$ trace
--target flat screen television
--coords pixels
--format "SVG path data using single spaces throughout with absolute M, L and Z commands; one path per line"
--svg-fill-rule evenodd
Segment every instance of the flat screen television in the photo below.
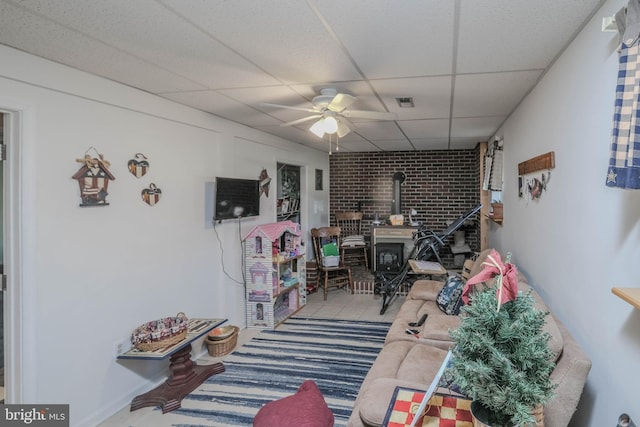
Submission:
M 260 213 L 260 201 L 259 180 L 244 179 L 220 177 L 216 177 L 215 183 L 214 220 L 219 221 L 223 220 L 243 217 L 258 216 Z

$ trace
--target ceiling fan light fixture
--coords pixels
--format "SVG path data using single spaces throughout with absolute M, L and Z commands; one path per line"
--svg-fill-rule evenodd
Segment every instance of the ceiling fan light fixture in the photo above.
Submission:
M 276 104 L 266 103 L 262 103 L 262 106 L 282 108 L 313 113 L 303 118 L 279 124 L 283 127 L 295 126 L 308 121 L 316 121 L 309 129 L 312 133 L 322 139 L 327 134 L 332 135 L 336 134 L 339 139 L 351 132 L 356 128 L 348 119 L 353 118 L 368 120 L 397 120 L 398 116 L 396 112 L 383 111 L 361 110 L 350 110 L 349 108 L 357 99 L 355 96 L 344 93 L 340 93 L 334 88 L 322 88 L 319 95 L 312 99 L 312 108 L 305 108 Z
M 325 130 L 324 126 L 324 122 L 325 118 L 319 120 L 311 126 L 309 130 L 314 134 L 320 138 L 324 137 Z
M 338 124 L 336 120 L 333 116 L 329 116 L 325 118 L 324 118 L 323 122 L 324 128 L 325 133 L 332 134 L 336 133 L 338 129 Z

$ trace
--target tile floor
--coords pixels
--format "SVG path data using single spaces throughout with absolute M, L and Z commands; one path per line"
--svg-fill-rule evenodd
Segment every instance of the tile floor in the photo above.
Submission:
M 330 289 L 328 293 L 327 301 L 323 301 L 323 294 L 321 290 L 307 297 L 307 305 L 297 314 L 300 316 L 333 318 L 355 320 L 385 321 L 390 322 L 394 319 L 403 301 L 404 297 L 397 297 L 389 306 L 384 315 L 379 314 L 382 304 L 381 297 L 370 294 L 357 294 L 353 295 L 342 289 Z
M 344 289 L 331 288 L 325 302 L 321 291 L 308 295 L 306 305 L 295 315 L 301 317 L 335 318 L 339 319 L 390 322 L 395 318 L 404 299 L 402 296 L 393 300 L 383 316 L 379 314 L 382 303 L 380 296 L 369 294 L 350 294 Z M 160 427 L 144 424 L 144 414 L 154 408 L 142 408 L 132 413 L 127 406 L 103 422 L 97 427 L 119 427 L 128 426 L 135 427 Z M 238 347 L 249 340 L 261 330 L 255 329 L 243 329 L 238 336 Z M 219 361 L 224 361 L 224 357 L 215 358 L 208 355 L 204 355 L 196 361 L 200 364 L 209 364 Z

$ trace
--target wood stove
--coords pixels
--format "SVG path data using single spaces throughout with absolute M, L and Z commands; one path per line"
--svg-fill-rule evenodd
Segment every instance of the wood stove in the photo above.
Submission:
M 375 246 L 375 252 L 376 256 L 375 263 L 375 272 L 399 272 L 403 264 L 404 243 L 377 243 Z

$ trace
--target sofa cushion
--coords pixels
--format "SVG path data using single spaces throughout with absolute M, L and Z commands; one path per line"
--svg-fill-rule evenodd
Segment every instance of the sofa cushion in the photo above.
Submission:
M 442 281 L 428 280 L 424 279 L 420 279 L 415 281 L 411 287 L 406 299 L 428 300 L 435 301 L 439 292 L 442 289 L 443 283 Z
M 442 349 L 449 349 L 453 344 L 452 340 L 449 334 L 449 329 L 454 329 L 458 327 L 460 323 L 460 317 L 446 315 L 439 308 L 434 300 L 407 299 L 402 305 L 391 326 L 385 340 L 385 344 L 396 341 L 407 341 L 412 343 L 417 342 L 424 344 L 432 345 Z M 410 322 L 418 321 L 427 312 L 428 317 L 420 329 L 418 341 L 413 335 L 406 334 L 405 331 L 409 326 Z
M 426 345 L 410 344 L 403 342 L 393 342 L 385 346 L 376 360 L 374 367 L 379 364 L 388 367 L 386 374 L 376 375 L 373 380 L 367 383 L 366 390 L 361 389 L 362 397 L 359 396 L 359 415 L 365 425 L 381 426 L 396 386 L 426 390 L 436 375 L 448 351 Z
M 463 303 L 461 296 L 465 282 L 461 276 L 455 275 L 449 277 L 438 294 L 436 300 L 437 305 L 446 315 L 459 315 L 460 308 Z
M 253 427 L 332 427 L 334 424 L 334 418 L 333 414 L 326 403 L 322 394 L 315 382 L 308 380 L 303 383 L 295 394 L 275 401 L 269 402 L 260 409 L 253 420 Z

